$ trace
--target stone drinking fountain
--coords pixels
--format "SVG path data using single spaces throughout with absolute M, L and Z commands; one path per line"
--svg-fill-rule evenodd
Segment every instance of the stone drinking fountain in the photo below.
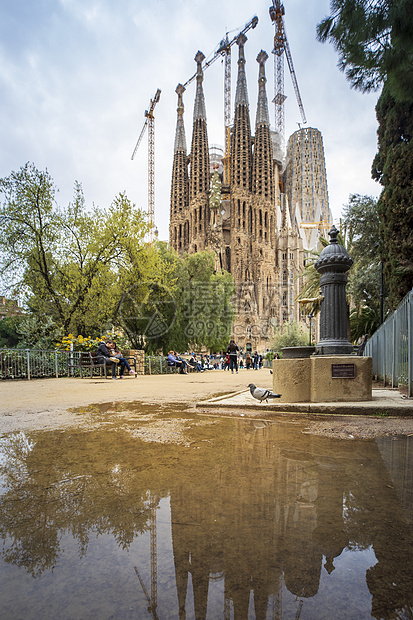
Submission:
M 372 357 L 360 357 L 353 354 L 353 346 L 348 338 L 348 318 L 345 288 L 347 283 L 347 273 L 353 262 L 346 250 L 337 240 L 338 231 L 333 225 L 329 232 L 330 244 L 323 249 L 315 266 L 320 275 L 321 300 L 320 311 L 320 339 L 315 348 L 314 354 L 309 357 L 273 360 L 273 390 L 283 395 L 279 402 L 291 403 L 304 402 L 341 402 L 364 401 L 372 399 Z

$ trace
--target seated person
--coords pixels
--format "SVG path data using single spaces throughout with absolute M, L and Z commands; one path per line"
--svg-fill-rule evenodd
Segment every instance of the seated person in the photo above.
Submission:
M 117 365 L 119 364 L 119 360 L 113 356 L 111 345 L 112 341 L 108 339 L 108 340 L 100 342 L 97 351 L 96 355 L 96 359 L 97 363 L 102 364 L 105 360 L 107 365 L 111 364 L 112 368 L 112 379 L 117 379 L 116 372 Z
M 167 358 L 167 362 L 169 366 L 175 366 L 180 368 L 180 374 L 188 374 L 187 367 L 186 369 L 187 364 L 185 360 L 179 359 L 174 351 L 169 351 Z
M 189 361 L 188 364 L 191 366 L 199 372 L 203 372 L 204 370 L 201 365 L 198 361 L 195 354 L 194 354 Z
M 118 350 L 114 341 L 110 341 L 110 348 L 112 356 L 113 357 L 119 360 L 120 370 L 120 374 L 119 379 L 123 379 L 124 372 L 126 367 L 130 375 L 136 375 L 136 371 L 132 370 L 126 358 L 124 358 L 119 350 Z

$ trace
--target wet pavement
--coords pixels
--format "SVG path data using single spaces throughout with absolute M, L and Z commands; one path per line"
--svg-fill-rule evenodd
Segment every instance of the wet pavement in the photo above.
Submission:
M 114 403 L 79 408 L 78 415 L 88 414 L 88 427 L 12 433 L 0 437 L 0 602 L 3 619 L 91 619 L 194 618 L 201 619 L 282 618 L 318 619 L 409 618 L 413 617 L 413 437 L 384 437 L 373 440 L 344 441 L 306 434 L 306 421 L 279 421 L 201 416 L 180 407 Z
M 301 403 L 280 403 L 274 399 L 258 403 L 251 395 L 249 390 L 243 390 L 232 394 L 228 394 L 202 401 L 196 404 L 199 409 L 206 408 L 244 409 L 262 411 L 267 415 L 270 412 L 286 412 L 316 414 L 349 415 L 376 415 L 382 413 L 393 416 L 413 416 L 413 399 L 407 397 L 397 389 L 372 389 L 372 399 L 368 401 L 341 402 L 337 401 L 333 402 Z

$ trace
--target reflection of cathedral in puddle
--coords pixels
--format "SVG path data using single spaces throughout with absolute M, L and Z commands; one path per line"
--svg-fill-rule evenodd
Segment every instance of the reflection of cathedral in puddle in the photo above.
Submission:
M 231 468 L 224 471 L 217 465 L 214 471 L 205 471 L 205 478 L 171 493 L 171 512 L 173 547 L 180 619 L 186 617 L 188 586 L 192 582 L 195 618 L 206 618 L 209 587 L 213 579 L 223 580 L 224 608 L 217 611 L 217 617 L 248 618 L 253 605 L 256 619 L 282 618 L 282 593 L 284 587 L 296 597 L 299 614 L 304 600 L 317 595 L 323 566 L 327 576 L 335 570 L 334 561 L 350 543 L 352 533 L 357 543 L 360 523 L 352 532 L 351 519 L 343 508 L 350 493 L 358 508 L 366 506 L 364 534 L 378 532 L 374 510 L 369 514 L 370 489 L 377 494 L 372 504 L 381 496 L 385 504 L 391 486 L 382 483 L 388 477 L 385 469 L 377 471 L 377 459 L 373 471 L 363 453 L 354 453 L 354 470 L 349 470 L 348 459 L 340 466 L 319 438 L 305 436 L 297 437 L 294 452 L 280 442 L 275 442 L 276 427 L 270 428 L 255 428 L 248 434 L 240 433 Z M 398 569 L 387 553 L 380 571 L 389 577 Z M 377 582 L 371 591 L 379 609 L 388 604 Z M 395 508 L 395 522 L 406 521 L 399 513 L 398 503 L 392 498 Z M 411 600 L 412 596 L 406 594 L 406 583 L 402 590 L 400 606 L 404 597 Z M 371 584 L 377 572 L 377 565 L 371 569 Z M 407 547 L 411 549 L 411 533 Z

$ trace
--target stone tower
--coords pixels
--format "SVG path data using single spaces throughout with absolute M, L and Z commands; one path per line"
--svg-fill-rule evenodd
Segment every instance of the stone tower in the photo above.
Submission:
M 174 226 L 170 228 L 170 243 L 177 251 L 185 251 L 188 249 L 189 237 L 189 194 L 188 161 L 186 147 L 185 131 L 183 117 L 184 109 L 183 100 L 184 86 L 180 83 L 175 90 L 178 96 L 177 119 L 174 148 L 174 155 L 172 177 L 171 191 L 170 222 L 174 222 Z
M 196 90 L 193 118 L 193 125 L 191 151 L 189 161 L 190 168 L 189 179 L 189 227 L 190 231 L 189 242 L 189 252 L 203 251 L 208 245 L 209 225 L 209 201 L 210 179 L 210 170 L 205 101 L 203 89 L 203 79 L 202 62 L 206 56 L 199 50 L 195 57 L 197 65 Z
M 332 218 L 329 206 L 323 140 L 320 131 L 314 128 L 307 127 L 300 129 L 292 134 L 288 140 L 287 153 L 287 162 L 285 176 L 286 193 L 291 209 L 297 210 L 302 222 L 306 244 L 309 248 L 314 247 L 315 242 L 312 228 L 305 228 L 308 223 L 320 222 L 319 231 L 326 231 L 331 227 Z

